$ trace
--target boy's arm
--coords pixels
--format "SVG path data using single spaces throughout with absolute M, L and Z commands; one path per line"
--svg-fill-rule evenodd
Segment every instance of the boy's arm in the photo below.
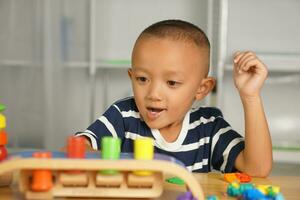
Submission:
M 263 107 L 262 99 L 260 93 L 263 84 L 267 77 L 268 72 L 266 67 L 256 56 L 253 52 L 237 52 L 234 57 L 234 81 L 240 95 L 244 110 L 245 126 L 245 148 L 238 156 L 235 162 L 235 166 L 238 170 L 250 174 L 248 175 L 263 177 L 267 176 L 270 172 L 272 168 L 272 164 L 273 160 L 272 155 L 272 147 L 270 134 L 266 118 Z
M 98 151 L 94 149 L 93 148 L 90 142 L 86 137 L 82 136 L 80 136 L 84 138 L 85 142 L 86 150 L 89 152 Z

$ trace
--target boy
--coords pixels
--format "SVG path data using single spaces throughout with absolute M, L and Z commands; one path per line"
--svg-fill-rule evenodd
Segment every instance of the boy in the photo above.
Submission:
M 263 177 L 268 175 L 272 166 L 272 153 L 270 136 L 260 94 L 260 90 L 267 76 L 266 66 L 251 52 L 237 52 L 234 57 L 234 80 L 244 107 L 245 119 L 245 139 L 235 132 L 223 118 L 222 114 L 217 108 L 205 107 L 190 109 L 195 100 L 202 100 L 214 87 L 215 81 L 212 77 L 208 77 L 210 54 L 210 44 L 204 32 L 193 24 L 179 20 L 166 20 L 154 24 L 144 30 L 137 39 L 132 54 L 132 67 L 127 71 L 131 80 L 134 96 L 116 102 L 99 118 L 84 131 L 75 135 L 86 137 L 93 149 L 100 149 L 100 138 L 107 135 L 122 138 L 122 152 L 133 152 L 133 141 L 138 137 L 150 137 L 154 138 L 155 152 L 171 155 L 182 161 L 191 172 L 208 172 L 212 170 L 218 170 L 222 172 L 242 171 L 250 175 Z

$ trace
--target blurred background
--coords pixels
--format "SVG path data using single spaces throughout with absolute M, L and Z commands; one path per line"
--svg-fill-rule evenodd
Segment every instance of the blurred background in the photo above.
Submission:
M 10 141 L 8 147 L 12 149 L 35 148 L 59 149 L 64 145 L 66 136 L 85 129 L 86 127 L 102 114 L 105 109 L 115 101 L 126 96 L 132 95 L 130 82 L 127 76 L 127 70 L 130 66 L 131 50 L 135 40 L 141 31 L 151 24 L 163 19 L 180 19 L 189 21 L 199 26 L 207 33 L 212 45 L 211 74 L 217 78 L 217 89 L 200 104 L 219 107 L 233 128 L 242 134 L 244 131 L 242 106 L 232 80 L 232 54 L 238 50 L 253 50 L 269 67 L 269 77 L 263 89 L 262 94 L 272 136 L 275 166 L 272 174 L 300 175 L 300 25 L 300 0 L 294 0 L 171 0 L 21 0 L 0 0 L 0 103 L 6 104 L 7 129 Z

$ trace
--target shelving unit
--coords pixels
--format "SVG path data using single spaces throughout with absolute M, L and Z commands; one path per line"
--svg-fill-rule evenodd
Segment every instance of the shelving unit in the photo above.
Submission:
M 112 103 L 116 100 L 131 94 L 131 85 L 126 71 L 130 66 L 130 56 L 133 43 L 140 31 L 150 24 L 163 19 L 178 18 L 190 21 L 206 30 L 208 26 L 207 11 L 208 1 L 188 0 L 167 0 L 163 2 L 159 0 L 150 1 L 130 0 L 126 1 L 110 0 L 63 0 L 59 1 L 45 0 L 30 0 L 22 3 L 16 0 L 2 0 L 0 10 L 0 101 L 7 105 L 8 127 L 10 134 L 10 148 L 36 148 L 59 149 L 64 145 L 59 138 L 64 138 L 71 133 L 85 129 L 92 122 Z
M 261 1 L 257 0 L 251 1 L 225 0 L 220 4 L 221 12 L 219 22 L 219 32 L 218 72 L 217 74 L 218 78 L 217 103 L 226 118 L 235 130 L 241 133 L 244 132 L 244 122 L 242 106 L 237 92 L 233 83 L 232 74 L 232 56 L 235 51 L 246 50 L 250 50 L 256 52 L 259 58 L 268 66 L 269 72 L 269 76 L 262 91 L 262 95 L 272 137 L 273 142 L 274 158 L 275 162 L 285 162 L 300 163 L 300 127 L 299 123 L 300 117 L 300 109 L 298 105 L 300 100 L 300 95 L 299 91 L 300 83 L 300 40 L 298 36 L 300 33 L 300 29 L 297 24 L 300 19 L 300 2 L 295 0 L 281 1 Z

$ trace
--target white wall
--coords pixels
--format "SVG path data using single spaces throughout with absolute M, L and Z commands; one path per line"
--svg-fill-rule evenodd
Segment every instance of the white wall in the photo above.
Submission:
M 95 24 L 91 29 L 90 1 L 82 0 L 29 0 L 25 1 L 7 0 L 0 0 L 0 102 L 7 105 L 6 115 L 8 119 L 9 147 L 32 148 L 41 148 L 58 149 L 63 146 L 67 135 L 83 130 L 93 121 L 113 102 L 120 98 L 131 95 L 131 87 L 126 71 L 130 64 L 130 55 L 135 38 L 147 26 L 159 20 L 173 18 L 188 20 L 200 26 L 206 31 L 207 25 L 207 2 L 203 0 L 168 0 L 164 1 L 132 0 L 94 0 Z M 93 44 L 91 45 L 91 30 L 95 30 Z M 96 71 L 90 69 L 95 63 Z M 96 57 L 91 59 L 92 52 Z M 113 63 L 121 61 L 121 65 Z

